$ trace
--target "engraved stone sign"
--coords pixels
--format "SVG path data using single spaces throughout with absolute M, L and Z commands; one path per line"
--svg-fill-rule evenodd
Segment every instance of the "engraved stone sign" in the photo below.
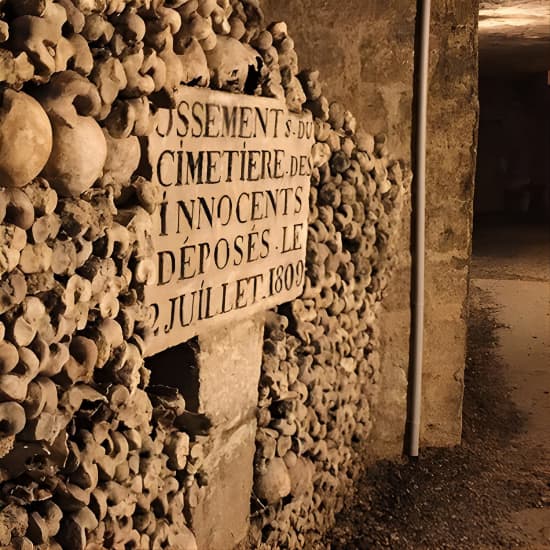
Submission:
M 290 114 L 282 103 L 274 99 L 232 94 L 197 88 L 182 88 L 176 98 L 176 108 L 159 110 L 148 145 L 148 158 L 153 178 L 162 188 L 162 201 L 154 216 L 154 235 L 156 282 L 146 288 L 146 301 L 152 309 L 155 325 L 146 343 L 148 355 L 152 355 L 201 333 L 218 323 L 231 321 L 290 300 L 301 294 L 305 277 L 305 256 L 311 163 L 311 148 L 315 140 L 311 114 Z

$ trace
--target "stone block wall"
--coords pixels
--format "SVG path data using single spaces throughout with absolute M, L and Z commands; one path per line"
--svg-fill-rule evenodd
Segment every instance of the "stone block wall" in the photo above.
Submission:
M 459 443 L 461 435 L 463 376 L 465 366 L 468 277 L 471 247 L 474 181 L 476 164 L 478 117 L 477 30 L 478 0 L 434 2 L 430 35 L 430 56 L 429 99 L 427 135 L 426 224 L 426 281 L 424 390 L 423 399 L 422 443 L 427 446 L 447 446 Z
M 198 411 L 210 420 L 212 426 L 205 440 L 205 457 L 201 468 L 209 480 L 192 515 L 191 527 L 195 534 L 199 548 L 225 549 L 230 550 L 247 536 L 249 527 L 250 506 L 253 478 L 253 463 L 257 425 L 256 416 L 263 339 L 264 317 L 260 315 L 228 327 L 223 327 L 199 339 L 200 351 L 197 357 L 197 367 L 199 372 Z

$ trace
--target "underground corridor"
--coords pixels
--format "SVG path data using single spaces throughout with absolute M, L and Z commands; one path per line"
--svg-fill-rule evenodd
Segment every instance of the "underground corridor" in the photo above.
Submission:
M 447 550 L 550 549 L 550 0 L 0 0 L 0 550 Z
M 417 462 L 379 462 L 368 468 L 356 491 L 354 503 L 341 514 L 331 540 L 331 549 L 373 548 L 480 549 L 505 548 L 550 549 L 550 70 L 550 13 L 545 2 L 481 2 L 479 26 L 479 89 L 480 111 L 471 262 L 469 276 L 468 332 L 463 411 L 462 442 L 451 449 L 424 449 Z

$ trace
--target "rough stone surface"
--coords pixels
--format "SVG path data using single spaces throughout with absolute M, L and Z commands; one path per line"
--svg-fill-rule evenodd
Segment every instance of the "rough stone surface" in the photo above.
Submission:
M 332 100 L 341 102 L 356 116 L 361 126 L 374 133 L 386 132 L 389 140 L 388 147 L 399 159 L 410 160 L 411 98 L 413 71 L 414 3 L 404 0 L 350 0 L 343 3 L 294 0 L 283 3 L 276 0 L 263 0 L 263 6 L 267 21 L 285 20 L 295 42 L 301 66 L 319 70 L 322 84 L 326 94 Z M 316 14 L 314 18 L 306 17 L 312 13 Z
M 198 547 L 211 550 L 230 550 L 247 535 L 253 477 L 253 463 L 255 448 L 256 422 L 255 413 L 257 403 L 263 338 L 263 314 L 241 322 L 226 326 L 199 338 L 198 367 L 198 412 L 205 415 L 212 423 L 212 429 L 205 441 L 206 456 L 202 465 L 202 470 L 208 478 L 208 485 L 201 490 L 198 505 L 191 512 L 191 525 L 197 539 Z
M 252 419 L 231 432 L 219 431 L 210 441 L 212 446 L 203 466 L 208 476 L 208 484 L 200 494 L 198 506 L 194 510 L 191 523 L 199 549 L 218 550 L 231 550 L 247 536 L 253 473 L 253 460 L 255 448 L 256 420 Z
M 241 422 L 254 416 L 258 400 L 258 384 L 260 372 L 263 338 L 263 313 L 250 319 L 228 325 L 199 338 L 200 352 L 198 356 L 199 370 L 199 412 L 207 415 L 215 427 L 228 429 Z
M 452 445 L 460 442 L 464 367 L 466 343 L 466 302 L 468 290 L 468 268 L 471 249 L 471 232 L 478 117 L 477 66 L 477 22 L 478 2 L 474 0 L 435 3 L 432 15 L 428 124 L 427 167 L 426 283 L 424 390 L 421 441 L 426 446 Z

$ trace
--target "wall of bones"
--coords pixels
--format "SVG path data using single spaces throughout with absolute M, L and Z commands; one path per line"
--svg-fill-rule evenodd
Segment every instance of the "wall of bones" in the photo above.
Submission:
M 182 84 L 284 99 L 290 111 L 311 110 L 315 119 L 306 285 L 301 298 L 267 313 L 258 403 L 254 490 L 251 501 L 251 541 L 258 548 L 303 548 L 307 541 L 316 541 L 331 522 L 354 475 L 351 442 L 368 434 L 372 422 L 369 412 L 379 371 L 377 308 L 389 280 L 394 260 L 392 249 L 405 185 L 400 164 L 389 153 L 385 136 L 361 132 L 352 113 L 323 95 L 317 71 L 300 71 L 293 41 L 284 23 L 266 24 L 256 0 L 0 0 L 0 401 L 0 548 L 196 548 L 190 523 L 197 490 L 208 483 L 201 473 L 202 440 L 185 428 L 186 401 L 176 389 L 149 383 L 151 374 L 144 362 L 144 341 L 152 319 L 144 303 L 144 287 L 152 278 L 151 216 L 161 201 L 159 189 L 137 172 L 142 154 L 139 139 L 149 134 L 155 108 L 169 106 L 174 93 Z

